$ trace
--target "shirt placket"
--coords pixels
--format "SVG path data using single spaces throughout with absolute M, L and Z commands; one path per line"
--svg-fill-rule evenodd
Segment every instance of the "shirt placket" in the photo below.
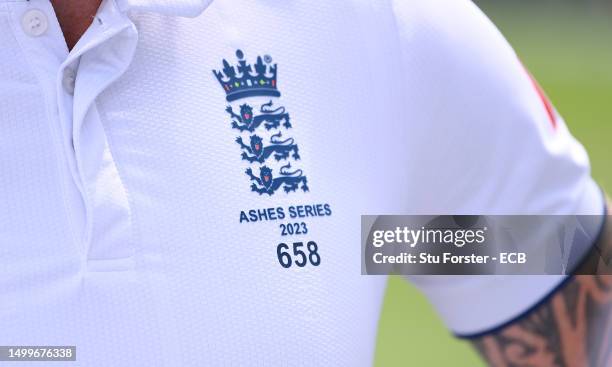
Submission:
M 33 0 L 13 3 L 12 8 L 15 23 L 20 24 L 24 34 L 18 35 L 23 49 L 28 55 L 48 97 L 50 120 L 59 122 L 59 140 L 74 186 L 78 190 L 68 190 L 72 196 L 70 208 L 75 237 L 81 249 L 88 271 L 117 271 L 128 270 L 133 267 L 134 245 L 129 200 L 114 160 L 96 102 L 97 97 L 125 72 L 133 58 L 138 36 L 135 26 L 125 14 L 117 9 L 113 0 L 104 0 L 93 22 L 71 52 L 67 50 L 52 7 L 48 0 Z
M 72 138 L 78 171 L 83 187 L 86 216 L 84 239 L 86 247 L 88 271 L 108 271 L 127 270 L 133 267 L 134 248 L 130 206 L 127 194 L 114 160 L 96 102 L 97 97 L 125 72 L 133 58 L 138 36 L 135 26 L 127 16 L 116 9 L 113 1 L 105 0 L 102 5 L 92 24 L 65 61 L 61 66 L 57 81 L 58 93 L 62 90 L 67 101 L 72 100 Z M 73 91 L 65 86 L 70 85 L 74 79 Z

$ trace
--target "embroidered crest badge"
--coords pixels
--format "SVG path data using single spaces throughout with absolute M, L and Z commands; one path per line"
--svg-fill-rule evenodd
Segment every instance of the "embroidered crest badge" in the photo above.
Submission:
M 293 137 L 284 138 L 281 130 L 288 131 L 293 127 L 289 114 L 284 106 L 278 106 L 270 98 L 269 102 L 259 104 L 249 100 L 255 97 L 272 97 L 277 98 L 281 96 L 277 83 L 278 64 L 273 64 L 270 56 L 258 56 L 255 64 L 251 65 L 245 59 L 245 54 L 240 50 L 236 50 L 238 65 L 233 67 L 226 59 L 222 61 L 223 69 L 212 71 L 226 94 L 226 99 L 229 104 L 225 110 L 229 117 L 229 126 L 241 134 L 250 134 L 244 136 L 240 135 L 235 140 L 240 149 L 242 160 L 250 165 L 245 171 L 251 185 L 251 191 L 261 194 L 273 195 L 281 187 L 286 194 L 300 189 L 305 192 L 309 191 L 306 177 L 301 168 L 293 169 L 290 160 L 294 162 L 300 161 L 298 146 Z M 238 106 L 232 106 L 231 103 L 239 100 L 243 103 Z

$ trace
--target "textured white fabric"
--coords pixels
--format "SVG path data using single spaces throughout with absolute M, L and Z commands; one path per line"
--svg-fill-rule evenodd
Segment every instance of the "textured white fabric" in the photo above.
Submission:
M 582 146 L 573 139 L 561 118 L 557 115 L 554 128 L 546 109 L 512 49 L 495 28 L 472 3 L 461 1 L 397 1 L 394 5 L 400 38 L 403 63 L 407 68 L 402 74 L 406 92 L 406 99 L 411 120 L 423 122 L 410 125 L 411 141 L 423 142 L 410 150 L 407 165 L 415 179 L 406 187 L 410 192 L 410 205 L 406 210 L 413 214 L 452 213 L 469 214 L 581 214 L 602 215 L 603 201 L 600 190 L 589 177 L 588 158 Z M 564 280 L 565 276 L 468 276 L 458 277 L 442 276 L 428 277 L 409 277 L 428 297 L 445 321 L 456 333 L 466 335 L 475 334 L 488 330 L 520 315 L 529 305 L 533 305 Z
M 78 361 L 65 366 L 359 366 L 371 364 L 385 277 L 360 277 L 360 214 L 442 214 L 447 213 L 530 214 L 601 213 L 602 201 L 589 175 L 588 157 L 560 119 L 553 127 L 545 107 L 513 52 L 489 21 L 469 1 L 271 1 L 105 0 L 90 29 L 69 53 L 48 0 L 0 1 L 0 204 L 0 345 L 77 345 Z M 453 332 L 470 333 L 493 327 L 526 309 L 563 279 L 558 277 L 527 278 L 426 278 L 413 279 L 429 296 Z M 252 66 L 260 55 L 265 65 L 277 65 L 278 96 L 245 97 L 228 103 L 224 87 L 212 71 L 223 70 L 223 59 L 235 66 L 240 55 Z M 291 126 L 258 127 L 252 132 L 235 129 L 227 107 L 237 114 L 244 103 L 254 106 L 256 116 L 267 102 L 289 114 Z M 269 157 L 262 163 L 245 161 L 238 137 L 247 145 L 255 133 L 267 144 L 279 131 L 299 147 L 299 156 Z M 256 193 L 263 187 L 245 173 L 249 167 L 256 176 L 265 164 L 277 179 L 284 164 L 303 173 L 295 192 Z M 277 257 L 278 244 L 316 241 L 321 265 L 282 267 Z M 23 14 L 34 7 L 48 15 L 48 30 L 33 38 L 20 28 Z M 304 223 L 308 233 L 282 236 L 281 224 Z M 270 220 L 251 221 L 251 210 L 264 212 Z M 75 74 L 74 92 L 64 84 Z M 283 207 L 285 218 L 273 219 Z M 289 218 L 298 211 L 306 217 Z
M 118 8 L 124 11 L 147 12 L 154 12 L 167 15 L 172 15 L 193 17 L 199 15 L 213 0 L 117 0 Z

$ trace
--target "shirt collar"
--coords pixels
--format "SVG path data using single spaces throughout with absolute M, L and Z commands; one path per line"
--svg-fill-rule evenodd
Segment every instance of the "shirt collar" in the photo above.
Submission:
M 120 10 L 124 11 L 128 11 L 132 10 L 136 12 L 152 12 L 165 15 L 189 17 L 195 17 L 202 13 L 204 10 L 213 0 L 116 0 Z

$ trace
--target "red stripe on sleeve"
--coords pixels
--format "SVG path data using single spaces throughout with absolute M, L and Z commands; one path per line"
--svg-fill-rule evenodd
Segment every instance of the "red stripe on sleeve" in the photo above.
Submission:
M 557 126 L 557 117 L 553 106 L 549 99 L 540 85 L 530 72 L 525 68 L 526 71 L 531 81 L 541 100 L 547 112 L 550 121 L 555 130 Z

